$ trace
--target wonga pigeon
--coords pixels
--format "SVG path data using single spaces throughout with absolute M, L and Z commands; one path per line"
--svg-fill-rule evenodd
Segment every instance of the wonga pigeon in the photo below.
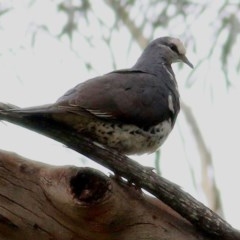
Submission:
M 117 150 L 124 154 L 140 154 L 153 152 L 159 148 L 165 140 L 171 131 L 175 123 L 180 108 L 177 84 L 174 73 L 171 67 L 172 63 L 181 61 L 193 67 L 185 55 L 186 51 L 181 41 L 178 39 L 170 37 L 161 37 L 151 42 L 145 49 L 140 57 L 132 68 L 114 71 L 104 75 L 83 82 L 67 92 L 53 104 L 23 109 L 4 110 L 0 112 L 0 119 L 7 120 L 13 113 L 25 118 L 35 119 L 37 121 L 47 121 L 49 120 L 59 122 L 63 126 L 70 127 L 80 134 L 91 139 L 93 141 Z

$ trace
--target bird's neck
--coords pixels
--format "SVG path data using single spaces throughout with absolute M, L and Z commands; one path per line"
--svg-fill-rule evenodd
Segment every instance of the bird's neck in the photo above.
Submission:
M 161 58 L 155 59 L 155 61 L 151 61 L 151 58 L 140 57 L 140 58 L 137 62 L 132 68 L 134 70 L 145 72 L 156 76 L 158 78 L 162 80 L 164 79 L 168 79 L 168 81 L 165 81 L 165 83 L 171 91 L 172 92 L 177 94 L 176 88 L 177 90 L 178 86 L 175 76 L 175 75 L 171 66 L 172 65 L 165 60 L 167 59 Z
M 151 58 L 146 58 L 142 56 L 143 57 L 140 57 L 136 63 L 132 68 L 132 69 L 142 71 L 147 73 L 152 74 L 156 76 L 160 76 L 163 75 L 163 70 L 166 71 L 175 79 L 175 76 L 170 63 L 169 63 L 163 58 L 154 59 L 154 61 L 151 61 Z

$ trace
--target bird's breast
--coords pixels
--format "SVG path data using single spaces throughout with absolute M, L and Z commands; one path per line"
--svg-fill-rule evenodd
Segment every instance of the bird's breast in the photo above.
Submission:
M 91 136 L 95 138 L 96 142 L 117 150 L 122 153 L 127 154 L 138 154 L 151 153 L 157 150 L 161 146 L 168 136 L 172 129 L 172 123 L 170 118 L 156 125 L 146 128 L 142 128 L 135 125 L 129 124 L 116 123 L 100 122 L 93 122 L 88 124 L 88 130 Z

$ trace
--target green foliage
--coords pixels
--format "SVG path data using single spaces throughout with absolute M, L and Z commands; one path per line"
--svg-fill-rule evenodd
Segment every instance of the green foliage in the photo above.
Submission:
M 83 1 L 78 1 L 73 3 L 73 1 L 64 1 L 58 4 L 57 9 L 58 7 L 59 12 L 63 12 L 67 17 L 67 21 L 66 23 L 63 27 L 60 36 L 65 35 L 67 35 L 68 36 L 70 40 L 72 40 L 73 34 L 78 28 L 80 25 L 81 27 L 81 23 L 78 22 L 79 18 L 87 20 L 88 18 L 88 12 L 90 9 L 90 4 L 88 0 L 81 0 Z M 81 17 L 77 17 L 78 14 Z

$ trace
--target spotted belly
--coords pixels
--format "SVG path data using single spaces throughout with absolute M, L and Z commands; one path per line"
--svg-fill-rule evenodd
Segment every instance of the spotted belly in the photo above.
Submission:
M 116 123 L 100 122 L 94 123 L 96 122 L 89 123 L 88 129 L 92 136 L 92 132 L 97 140 L 95 141 L 99 143 L 115 149 L 125 154 L 129 155 L 134 154 L 138 154 L 138 155 L 146 153 L 151 153 L 155 151 L 161 146 L 168 136 L 172 129 L 172 124 L 171 119 L 162 122 L 157 125 L 147 128 L 139 128 L 138 126 L 125 124 Z

